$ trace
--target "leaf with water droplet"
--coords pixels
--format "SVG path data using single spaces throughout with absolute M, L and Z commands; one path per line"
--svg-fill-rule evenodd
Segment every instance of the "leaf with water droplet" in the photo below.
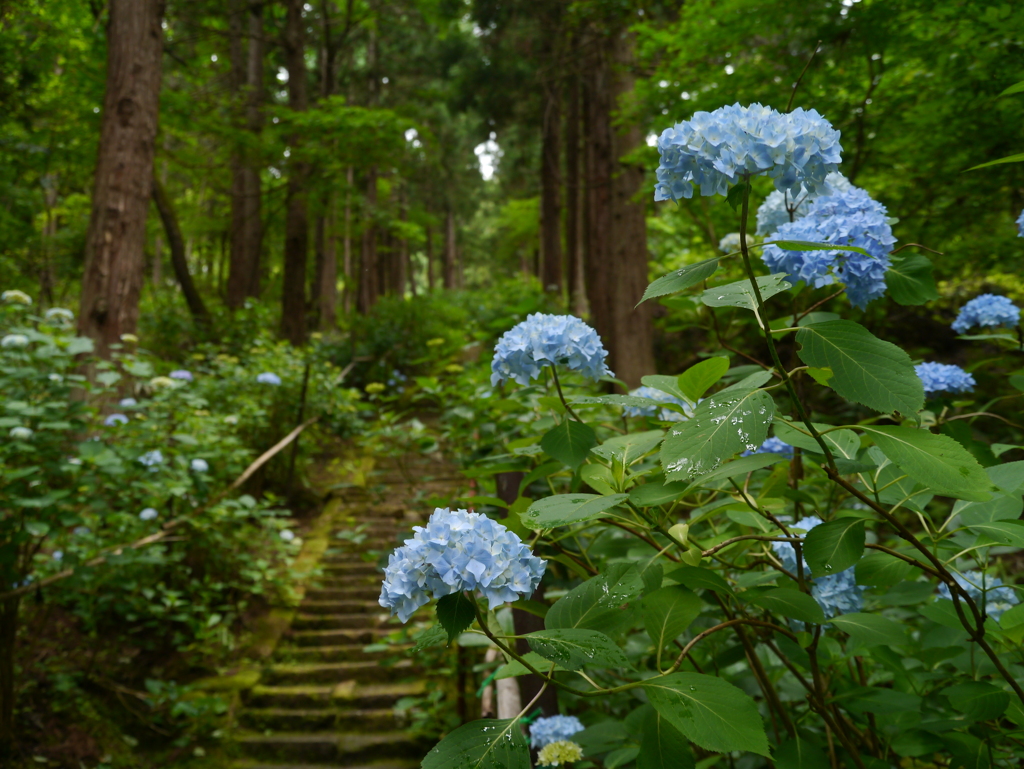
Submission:
M 529 746 L 518 719 L 481 719 L 462 725 L 443 738 L 423 759 L 421 769 L 531 769 Z
M 533 651 L 569 670 L 578 670 L 587 665 L 595 665 L 603 667 L 632 667 L 622 651 L 608 636 L 597 630 L 569 628 L 567 629 L 548 629 L 530 633 L 527 637 L 528 643 Z

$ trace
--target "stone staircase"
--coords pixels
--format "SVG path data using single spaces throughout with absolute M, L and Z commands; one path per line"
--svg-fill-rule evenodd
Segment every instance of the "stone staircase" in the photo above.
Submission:
M 409 659 L 385 666 L 381 661 L 386 657 L 395 658 L 395 649 L 377 652 L 364 649 L 396 629 L 377 602 L 382 576 L 373 558 L 365 561 L 361 556 L 373 550 L 387 552 L 411 532 L 411 527 L 428 516 L 429 510 L 396 505 L 373 504 L 361 490 L 350 490 L 343 494 L 328 548 L 320 560 L 322 574 L 309 589 L 257 685 L 245 692 L 234 740 L 244 758 L 237 765 L 239 769 L 414 769 L 433 744 L 408 733 L 393 707 L 400 698 L 425 693 L 425 680 Z M 357 528 L 366 537 L 357 544 L 336 535 Z M 409 481 L 407 470 L 402 477 L 387 474 L 383 480 L 396 486 Z

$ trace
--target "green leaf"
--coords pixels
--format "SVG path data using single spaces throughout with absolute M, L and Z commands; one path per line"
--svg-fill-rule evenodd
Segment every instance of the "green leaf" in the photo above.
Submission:
M 1021 81 L 1010 86 L 1001 92 L 996 98 L 1015 94 L 1024 92 L 1024 81 Z
M 678 377 L 662 375 L 648 375 L 641 378 L 641 384 L 664 392 L 674 397 L 685 401 L 687 398 L 679 386 Z
M 714 356 L 706 359 L 690 367 L 677 378 L 678 388 L 690 403 L 695 403 L 706 393 L 709 388 L 719 381 L 729 368 L 729 358 L 722 356 Z
M 630 501 L 638 507 L 645 508 L 663 505 L 680 497 L 687 487 L 687 483 L 679 482 L 664 483 L 659 481 L 649 482 L 636 486 L 630 490 L 628 496 Z
M 824 624 L 826 620 L 822 609 L 812 597 L 798 590 L 790 588 L 773 588 L 764 593 L 754 595 L 746 599 L 748 603 L 761 607 L 786 617 L 813 624 Z
M 460 726 L 441 740 L 423 759 L 420 769 L 521 769 L 530 769 L 531 763 L 528 744 L 518 719 L 480 719 Z
M 645 291 L 640 303 L 650 299 L 684 290 L 711 277 L 718 270 L 718 258 L 712 258 L 682 268 L 659 278 L 652 282 Z
M 868 554 L 858 561 L 855 568 L 855 577 L 858 584 L 871 586 L 888 587 L 902 582 L 910 573 L 913 568 L 912 565 L 900 559 L 883 552 L 874 551 Z
M 892 426 L 865 426 L 861 428 L 870 435 L 886 457 L 913 479 L 926 486 L 937 494 L 974 501 L 985 501 L 991 498 L 990 490 L 992 484 L 984 469 L 973 456 L 957 441 L 947 436 L 934 434 L 917 428 Z
M 783 250 L 794 251 L 846 251 L 859 253 L 865 256 L 872 256 L 866 250 L 860 247 L 836 244 L 817 243 L 813 242 L 796 240 L 775 240 L 770 242 Z
M 747 279 L 706 289 L 700 296 L 701 301 L 706 305 L 712 307 L 735 307 L 753 310 L 757 309 L 757 302 L 751 283 Z M 792 284 L 785 280 L 787 275 L 780 273 L 763 276 L 755 276 L 762 300 L 766 301 L 770 298 L 791 288 Z
M 909 355 L 897 346 L 879 339 L 862 326 L 851 321 L 835 320 L 806 326 L 797 332 L 796 340 L 801 346 L 799 357 L 808 366 L 820 368 L 829 367 L 834 373 L 829 385 L 842 397 L 883 413 L 897 412 L 909 416 L 915 415 L 924 405 L 924 386 L 916 373 Z
M 664 430 L 654 430 L 613 437 L 605 441 L 599 446 L 594 447 L 591 452 L 608 460 L 617 460 L 627 467 L 657 447 L 664 437 Z
M 433 625 L 415 637 L 416 642 L 411 651 L 415 653 L 427 648 L 444 643 L 447 637 L 447 633 L 444 628 L 439 625 Z
M 495 671 L 494 678 L 497 680 L 525 675 L 532 675 L 530 669 L 517 660 L 513 659 Z M 534 669 L 546 672 L 550 669 L 550 662 L 544 657 L 532 651 L 520 656 L 532 665 Z
M 685 737 L 657 710 L 649 705 L 644 705 L 641 725 L 640 753 L 637 757 L 636 769 L 693 769 L 694 763 L 689 743 Z
M 700 613 L 703 603 L 691 590 L 678 586 L 666 586 L 658 589 L 644 596 L 642 603 L 642 614 L 645 628 L 656 648 L 660 650 L 680 635 Z
M 1024 162 L 1024 153 L 1020 153 L 1014 155 L 1008 156 L 968 168 L 966 171 L 971 171 L 983 168 L 1001 164 Z
M 621 607 L 640 594 L 643 584 L 641 576 L 635 565 L 618 563 L 608 567 L 607 571 L 592 578 L 573 589 L 554 604 L 545 616 L 545 627 L 551 629 L 576 627 L 603 630 L 619 621 L 625 613 Z
M 629 497 L 625 494 L 615 494 L 607 496 L 588 494 L 565 494 L 549 497 L 533 502 L 528 510 L 520 516 L 525 525 L 534 530 L 552 528 L 589 520 L 600 516 L 608 510 L 620 504 Z
M 100 373 L 96 376 L 96 380 L 102 384 L 109 387 L 119 381 L 123 377 L 118 371 L 105 371 Z
M 692 590 L 705 589 L 727 596 L 733 596 L 733 591 L 726 581 L 715 572 L 708 569 L 691 566 L 683 566 L 667 574 L 666 578 L 684 585 Z
M 590 426 L 570 419 L 564 419 L 561 423 L 547 432 L 541 439 L 541 445 L 546 453 L 574 470 L 586 459 L 589 452 L 597 443 L 596 435 Z
M 746 449 L 755 449 L 767 438 L 768 428 L 774 415 L 775 404 L 771 396 L 763 390 L 734 390 L 730 388 L 707 398 L 694 409 L 694 417 L 671 430 L 662 445 L 661 460 L 668 480 L 683 480 L 707 474 L 717 469 L 723 460 Z
M 32 536 L 37 537 L 44 537 L 49 531 L 49 525 L 40 521 L 27 521 L 24 526 L 25 530 Z
M 988 769 L 991 765 L 989 759 L 989 745 L 971 734 L 964 732 L 943 733 L 942 737 L 954 759 L 950 765 L 951 769 Z
M 774 755 L 775 769 L 821 769 L 830 763 L 821 749 L 800 738 L 796 737 L 781 744 Z
M 905 631 L 901 625 L 883 616 L 864 613 L 842 614 L 832 618 L 828 621 L 837 628 L 849 634 L 851 638 L 858 642 L 868 646 L 885 645 L 901 645 L 907 642 Z
M 87 337 L 75 337 L 70 340 L 67 346 L 67 353 L 72 356 L 82 354 L 94 352 L 94 344 L 92 339 Z
M 746 184 L 738 184 L 729 189 L 726 195 L 726 200 L 734 212 L 739 211 L 743 200 L 746 188 Z
M 583 482 L 600 494 L 605 495 L 611 495 L 616 493 L 614 487 L 615 482 L 611 472 L 608 468 L 600 464 L 584 464 L 579 471 L 580 477 Z
M 436 607 L 436 614 L 441 625 L 447 633 L 449 644 L 460 634 L 470 627 L 476 616 L 472 600 L 461 590 L 438 599 Z
M 988 523 L 1000 520 L 1017 520 L 1024 509 L 1024 500 L 1017 494 L 1009 495 L 999 492 L 995 492 L 990 500 L 982 502 L 958 501 L 953 508 L 953 513 L 960 515 L 961 524 L 968 525 Z
M 746 751 L 768 756 L 769 750 L 763 724 L 753 699 L 733 685 L 718 677 L 693 673 L 675 673 L 668 676 L 648 680 L 642 685 L 651 703 L 666 720 L 692 742 L 707 750 L 719 752 Z
M 829 386 L 829 381 L 834 375 L 832 369 L 827 367 L 823 368 L 808 367 L 806 373 L 817 383 L 822 386 Z
M 520 495 L 535 481 L 555 474 L 563 470 L 564 464 L 558 460 L 554 460 L 543 464 L 534 468 L 526 474 L 520 484 L 518 491 Z M 467 471 L 466 475 L 471 477 Z
M 982 721 L 990 720 L 1001 716 L 1006 710 L 1011 698 L 1011 694 L 989 683 L 978 681 L 969 681 L 946 688 L 943 693 L 948 699 L 953 708 L 975 720 Z
M 831 425 L 816 423 L 812 423 L 817 431 L 836 458 L 855 459 L 860 447 L 860 439 L 854 431 L 846 429 L 835 430 Z M 782 419 L 776 418 L 774 423 L 775 427 L 775 436 L 786 443 L 804 450 L 818 454 L 822 453 L 821 447 L 814 438 L 806 433 L 806 425 L 799 423 L 789 423 Z
M 638 756 L 639 750 L 639 746 L 629 746 L 610 751 L 601 762 L 606 769 L 617 769 L 629 763 Z
M 606 667 L 632 667 L 621 649 L 606 635 L 598 630 L 574 628 L 561 628 L 536 631 L 526 636 L 531 649 L 547 659 L 569 670 L 579 670 L 588 665 L 596 665 Z
M 759 470 L 786 459 L 784 456 L 770 452 L 765 452 L 737 458 L 722 465 L 715 470 L 694 480 L 687 488 L 687 492 L 700 486 L 706 485 L 715 480 L 733 478 Z
M 1024 521 L 1015 521 L 999 520 L 990 522 L 973 524 L 968 527 L 973 532 L 985 535 L 999 543 L 1024 549 Z
M 808 531 L 803 549 L 804 556 L 814 577 L 837 573 L 854 565 L 862 556 L 865 543 L 865 531 L 863 519 L 842 518 L 821 524 Z
M 885 281 L 891 297 L 899 304 L 905 306 L 920 305 L 939 298 L 939 296 L 932 273 L 933 267 L 931 260 L 919 253 L 905 256 L 892 256 L 889 269 L 885 272 Z

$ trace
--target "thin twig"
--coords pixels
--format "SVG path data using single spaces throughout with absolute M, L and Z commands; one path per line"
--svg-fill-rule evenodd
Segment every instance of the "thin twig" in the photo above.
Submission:
M 797 91 L 806 72 L 813 61 L 817 53 L 822 41 L 818 40 L 815 45 L 814 50 L 805 65 L 792 89 L 786 110 L 787 113 L 791 111 L 793 102 Z

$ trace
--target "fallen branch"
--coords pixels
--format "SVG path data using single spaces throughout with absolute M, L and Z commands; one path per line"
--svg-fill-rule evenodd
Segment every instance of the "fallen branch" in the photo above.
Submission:
M 250 464 L 234 482 L 206 503 L 187 514 L 172 520 L 163 525 L 160 531 L 137 540 L 129 544 L 112 546 L 104 549 L 103 553 L 75 567 L 68 568 L 37 582 L 25 585 L 4 593 L 0 593 L 0 601 L 17 597 L 70 577 L 83 567 L 92 567 L 105 563 L 109 555 L 117 556 L 128 549 L 138 549 L 165 540 L 176 527 L 217 504 L 233 491 L 237 490 L 258 470 L 272 458 L 291 443 L 309 426 L 320 418 L 315 417 L 302 423 Z

